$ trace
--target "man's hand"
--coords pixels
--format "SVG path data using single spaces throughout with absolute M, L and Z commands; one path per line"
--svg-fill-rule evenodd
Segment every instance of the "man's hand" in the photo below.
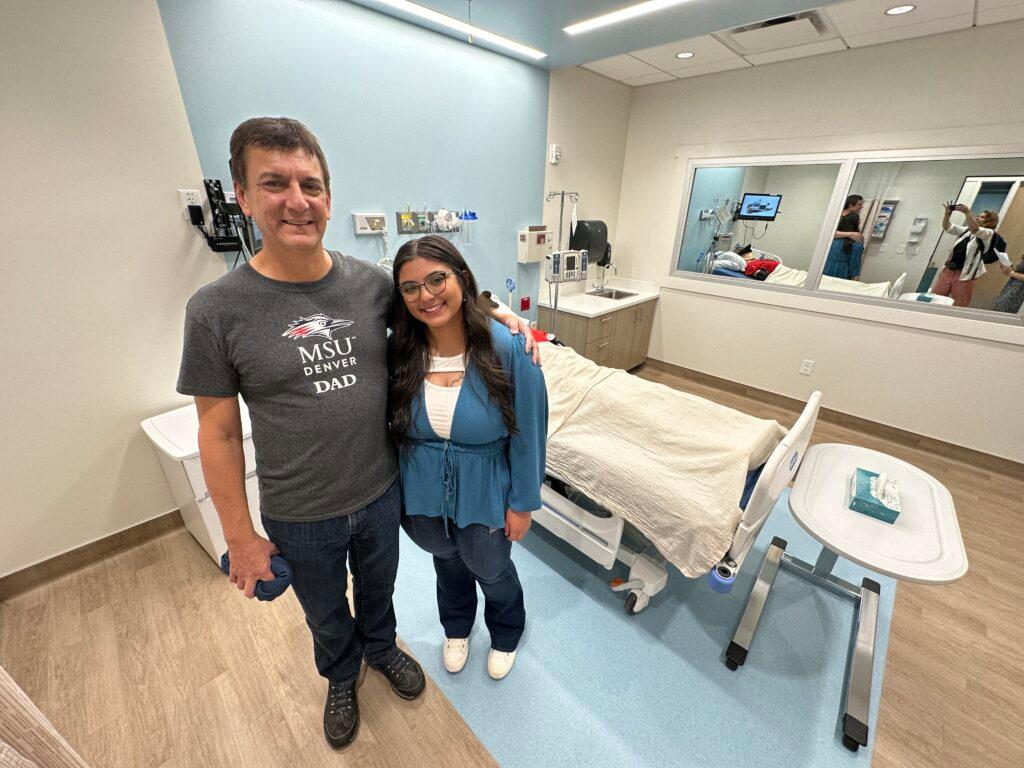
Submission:
M 530 527 L 532 520 L 532 516 L 530 512 L 520 512 L 509 509 L 506 512 L 505 534 L 509 541 L 519 541 L 525 536 Z
M 1013 272 L 1013 267 L 1005 265 L 1000 265 L 1000 269 L 1003 275 L 1010 276 Z
M 524 319 L 515 315 L 506 318 L 504 322 L 513 335 L 520 333 L 524 334 L 525 346 L 525 351 L 532 354 L 534 364 L 540 364 L 539 346 L 535 342 L 528 322 Z
M 278 548 L 271 541 L 254 534 L 252 538 L 239 543 L 229 543 L 228 552 L 230 563 L 229 581 L 245 594 L 247 598 L 253 599 L 257 581 L 264 580 L 273 580 L 274 576 L 270 568 L 270 557 L 278 552 Z

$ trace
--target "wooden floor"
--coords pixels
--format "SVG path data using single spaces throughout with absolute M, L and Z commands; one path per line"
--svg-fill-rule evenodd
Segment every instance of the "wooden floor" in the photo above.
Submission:
M 377 673 L 368 673 L 359 692 L 363 723 L 357 741 L 344 753 L 330 751 L 320 734 L 324 684 L 313 668 L 308 632 L 292 593 L 268 605 L 237 596 L 182 528 L 154 541 L 0 604 L 0 662 L 94 768 L 196 766 L 214 768 L 247 765 L 328 766 L 483 766 L 496 765 L 433 683 L 416 703 L 400 702 Z M 1024 757 L 1024 478 L 991 472 L 986 467 L 922 449 L 911 440 L 896 441 L 823 420 L 815 430 L 815 442 L 845 442 L 877 449 L 911 462 L 945 482 L 954 497 L 971 566 L 967 576 L 951 586 L 930 587 L 901 583 L 897 590 L 874 754 L 876 768 L 1022 768 Z M 729 393 L 647 366 L 639 375 L 790 426 L 796 412 L 760 401 L 755 393 Z
M 356 741 L 340 753 L 329 749 L 322 736 L 322 708 L 327 685 L 314 669 L 310 636 L 292 591 L 270 604 L 246 600 L 233 589 L 183 527 L 160 538 L 0 604 L 0 663 L 93 768 L 197 768 L 358 766 L 362 768 L 449 766 L 456 768 L 497 765 L 444 696 L 430 681 L 424 694 L 415 702 L 400 701 L 380 674 L 366 670 L 359 692 L 362 723 Z

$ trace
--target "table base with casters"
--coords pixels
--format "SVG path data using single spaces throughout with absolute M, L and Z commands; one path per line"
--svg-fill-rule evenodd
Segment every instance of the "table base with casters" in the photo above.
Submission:
M 881 585 L 867 577 L 858 586 L 835 576 L 832 571 L 839 557 L 878 573 L 919 583 L 940 584 L 955 581 L 967 572 L 967 560 L 952 499 L 947 489 L 933 477 L 907 462 L 867 448 L 840 444 L 819 444 L 808 448 L 797 472 L 789 500 L 790 512 L 803 529 L 823 546 L 814 565 L 785 554 L 787 542 L 777 537 L 771 542 L 724 660 L 732 671 L 744 664 L 767 599 L 779 568 L 853 602 L 855 607 L 854 640 L 846 672 L 846 691 L 842 728 L 844 745 L 853 751 L 867 744 L 876 628 Z M 858 468 L 884 474 L 898 482 L 902 511 L 892 524 L 849 509 L 847 492 L 851 478 Z
M 847 666 L 846 677 L 846 696 L 842 726 L 844 746 L 853 750 L 867 745 L 875 640 L 880 591 L 878 582 L 865 577 L 859 587 L 834 575 L 832 570 L 838 558 L 838 554 L 824 546 L 814 565 L 784 553 L 788 542 L 775 536 L 769 547 L 748 599 L 742 618 L 726 651 L 725 662 L 729 669 L 735 670 L 745 662 L 764 607 L 779 568 L 828 591 L 853 601 L 857 614 L 854 626 L 855 639 L 852 656 Z

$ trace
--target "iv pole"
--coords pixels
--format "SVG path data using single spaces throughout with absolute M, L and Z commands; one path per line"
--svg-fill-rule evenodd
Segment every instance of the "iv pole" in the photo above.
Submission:
M 565 199 L 567 196 L 574 205 L 578 200 L 579 195 L 578 192 L 563 191 L 552 191 L 547 194 L 545 198 L 545 202 L 550 202 L 557 197 L 560 198 L 559 223 L 557 246 L 557 252 L 562 252 L 562 239 Z M 560 282 L 555 282 L 554 297 L 552 307 L 552 317 L 550 333 L 554 336 L 556 332 L 558 303 L 560 288 Z M 549 302 L 550 298 L 551 286 L 549 282 Z

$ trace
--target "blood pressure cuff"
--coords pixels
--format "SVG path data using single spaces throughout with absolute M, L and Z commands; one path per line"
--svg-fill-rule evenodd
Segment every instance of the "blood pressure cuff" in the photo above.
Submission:
M 282 557 L 278 555 L 272 555 L 270 561 L 270 567 L 275 577 L 272 581 L 262 580 L 257 581 L 254 593 L 256 598 L 261 601 L 271 601 L 278 597 L 286 591 L 292 580 L 292 570 L 289 563 Z M 230 565 L 229 556 L 226 551 L 222 556 L 220 564 L 221 569 L 226 575 L 230 573 Z

